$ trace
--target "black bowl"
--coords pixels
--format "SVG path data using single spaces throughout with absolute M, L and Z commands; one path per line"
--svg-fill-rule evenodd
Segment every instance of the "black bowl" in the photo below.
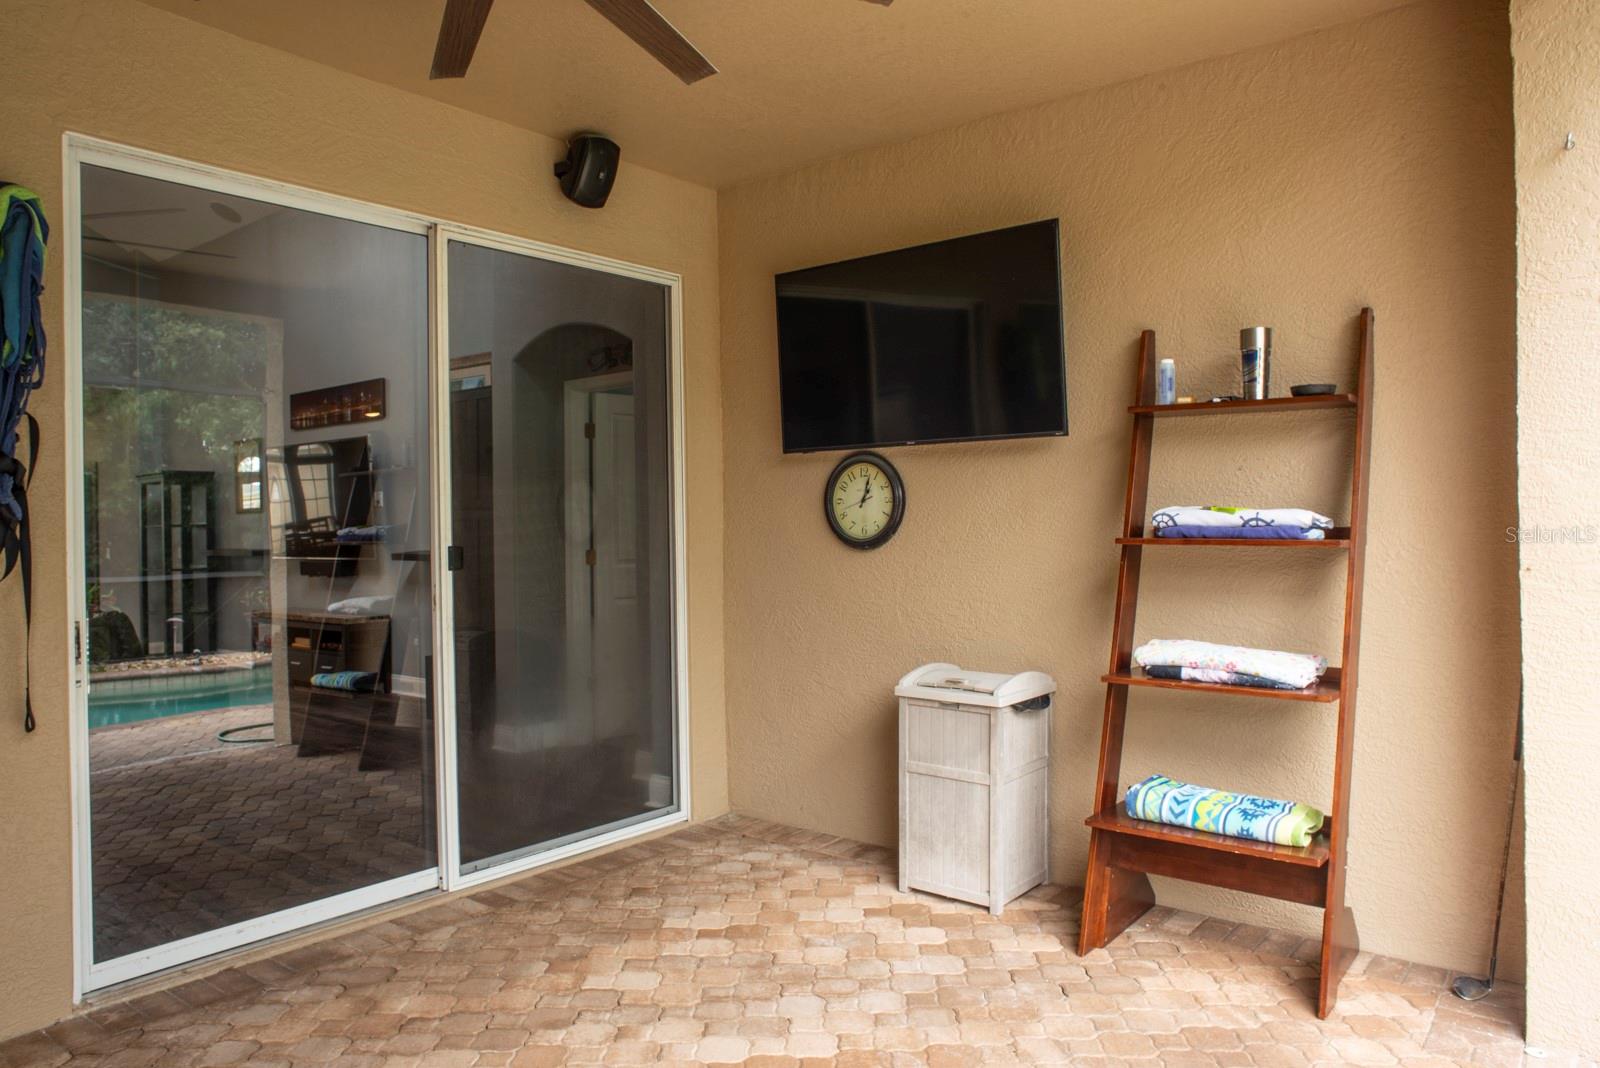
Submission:
M 1298 396 L 1330 395 L 1336 392 L 1336 385 L 1332 383 L 1314 383 L 1312 384 L 1303 384 L 1291 386 L 1291 395 Z

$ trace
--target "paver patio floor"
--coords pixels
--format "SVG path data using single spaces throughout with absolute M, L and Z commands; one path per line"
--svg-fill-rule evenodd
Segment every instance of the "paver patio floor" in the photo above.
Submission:
M 1521 991 L 1506 983 L 1476 1005 L 1453 999 L 1445 971 L 1364 954 L 1356 961 L 1333 1018 L 1319 1022 L 1311 1011 L 1314 945 L 1291 935 L 1157 908 L 1106 949 L 1075 955 L 1078 892 L 1042 887 L 994 918 L 982 909 L 896 889 L 892 854 L 882 849 L 732 815 L 560 869 L 539 873 L 128 1002 L 109 1005 L 0 1046 L 0 1066 L 257 1065 L 437 1066 L 692 1063 L 887 1065 L 1037 1063 L 1099 1065 L 1522 1064 Z

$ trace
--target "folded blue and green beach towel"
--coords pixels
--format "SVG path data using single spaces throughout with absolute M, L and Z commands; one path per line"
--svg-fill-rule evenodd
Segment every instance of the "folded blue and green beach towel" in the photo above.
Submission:
M 1162 775 L 1153 775 L 1131 787 L 1126 796 L 1126 810 L 1133 818 L 1286 846 L 1307 847 L 1324 822 L 1324 813 L 1303 804 L 1228 792 L 1179 782 Z
M 379 678 L 376 673 L 350 670 L 336 672 L 318 673 L 313 675 L 310 680 L 311 685 L 315 688 L 365 693 L 376 691 Z

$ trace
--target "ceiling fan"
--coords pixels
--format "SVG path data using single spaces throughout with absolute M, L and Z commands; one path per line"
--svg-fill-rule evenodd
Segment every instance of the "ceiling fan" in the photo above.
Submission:
M 585 0 L 591 6 L 687 85 L 717 73 L 717 69 L 646 0 Z M 464 77 L 494 0 L 447 0 L 430 73 L 430 79 Z M 886 7 L 893 0 L 866 0 Z

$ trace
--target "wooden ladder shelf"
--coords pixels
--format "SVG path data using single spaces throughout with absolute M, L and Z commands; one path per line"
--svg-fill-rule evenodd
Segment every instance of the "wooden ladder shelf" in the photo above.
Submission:
M 1374 315 L 1364 307 L 1358 321 L 1357 388 L 1352 394 L 1164 405 L 1154 403 L 1157 365 L 1154 331 L 1142 332 L 1128 474 L 1109 672 L 1103 676 L 1106 694 L 1094 813 L 1086 819 L 1091 834 L 1079 952 L 1084 955 L 1115 938 L 1155 903 L 1149 874 L 1173 877 L 1315 906 L 1324 909 L 1317 1014 L 1325 1019 L 1333 1009 L 1340 981 L 1359 948 L 1354 914 L 1344 901 L 1372 421 Z M 1307 848 L 1279 846 L 1133 819 L 1124 810 L 1119 782 L 1129 693 L 1136 686 L 1339 705 L 1332 805 L 1323 830 Z M 1229 545 L 1260 551 L 1346 551 L 1347 563 L 1342 658 L 1314 687 L 1299 691 L 1195 683 L 1135 675 L 1131 659 L 1142 554 L 1147 547 L 1169 549 L 1204 548 Z M 1325 541 L 1162 538 L 1148 536 L 1145 525 L 1154 424 L 1159 417 L 1234 413 L 1299 413 L 1315 409 L 1350 409 L 1355 413 L 1354 467 L 1352 472 L 1349 527 L 1332 530 Z

